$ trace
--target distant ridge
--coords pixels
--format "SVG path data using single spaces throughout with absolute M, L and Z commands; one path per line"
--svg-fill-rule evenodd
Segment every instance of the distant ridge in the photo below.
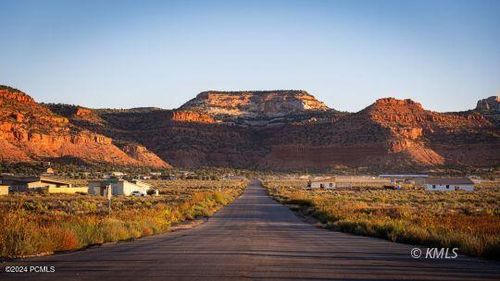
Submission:
M 94 109 L 73 105 L 36 103 L 31 97 L 13 88 L 0 86 L 0 161 L 18 162 L 49 159 L 79 159 L 86 163 L 101 163 L 156 167 L 179 167 L 192 168 L 205 166 L 273 170 L 326 170 L 348 168 L 359 168 L 399 172 L 432 167 L 490 167 L 500 165 L 500 130 L 497 118 L 498 98 L 490 98 L 479 102 L 475 110 L 452 113 L 440 113 L 427 110 L 419 103 L 410 99 L 382 98 L 357 113 L 340 112 L 330 108 L 304 90 L 250 91 L 203 91 L 176 110 L 168 110 L 152 107 L 125 109 Z

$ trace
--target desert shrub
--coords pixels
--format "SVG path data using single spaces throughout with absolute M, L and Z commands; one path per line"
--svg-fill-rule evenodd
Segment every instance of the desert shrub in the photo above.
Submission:
M 0 253 L 2 257 L 15 257 L 78 249 L 86 246 L 108 242 L 132 239 L 167 231 L 171 225 L 187 220 L 191 220 L 201 216 L 209 216 L 224 205 L 230 202 L 240 194 L 247 183 L 243 181 L 204 181 L 180 180 L 178 181 L 157 182 L 166 194 L 156 197 L 137 198 L 133 197 L 113 197 L 112 202 L 112 213 L 108 215 L 107 202 L 103 197 L 86 195 L 41 195 L 37 194 L 27 195 L 17 194 L 0 197 Z
M 380 188 L 370 188 L 322 190 L 306 190 L 306 181 L 266 181 L 265 185 L 270 195 L 293 208 L 300 206 L 300 211 L 313 216 L 326 225 L 329 229 L 361 235 L 380 237 L 391 241 L 440 247 L 457 247 L 461 253 L 477 256 L 499 259 L 500 255 L 500 219 L 498 202 L 500 198 L 500 186 L 479 187 L 475 192 L 428 192 L 418 189 L 396 190 L 384 190 Z

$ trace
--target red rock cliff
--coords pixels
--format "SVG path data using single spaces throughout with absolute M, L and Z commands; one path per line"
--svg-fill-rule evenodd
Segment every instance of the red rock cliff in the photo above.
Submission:
M 214 123 L 215 121 L 213 117 L 209 116 L 209 115 L 191 111 L 175 111 L 173 112 L 172 113 L 171 119 L 172 121 L 185 122 L 189 122 L 208 123 Z
M 137 149 L 133 156 L 126 154 L 130 150 L 124 151 L 112 143 L 112 138 L 80 128 L 69 122 L 68 118 L 55 114 L 45 106 L 38 104 L 29 96 L 15 89 L 3 87 L 0 90 L 0 147 L 0 161 L 27 161 L 49 159 L 55 159 L 63 157 L 75 157 L 90 163 L 108 163 L 118 165 L 128 165 L 162 167 L 169 167 L 168 164 L 143 147 Z M 87 109 L 81 108 L 76 111 L 77 116 L 86 116 L 93 113 Z

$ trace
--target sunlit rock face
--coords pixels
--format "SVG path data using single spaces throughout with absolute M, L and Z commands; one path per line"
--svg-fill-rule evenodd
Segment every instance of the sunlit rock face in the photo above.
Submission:
M 500 96 L 491 96 L 491 97 L 484 99 L 478 101 L 477 103 L 476 110 L 484 112 L 487 112 L 500 113 Z
M 70 159 L 78 159 L 89 164 L 96 163 L 119 165 L 146 166 L 167 168 L 171 166 L 149 151 L 145 147 L 132 143 L 120 147 L 115 144 L 113 138 L 102 134 L 94 130 L 97 124 L 102 125 L 104 121 L 93 110 L 76 106 L 62 105 L 45 105 L 36 103 L 30 96 L 18 90 L 8 87 L 0 86 L 0 161 L 11 162 L 26 162 L 46 160 Z M 83 122 L 92 125 L 87 129 L 76 125 Z M 51 107 L 56 108 L 56 112 L 52 111 Z
M 227 121 L 238 118 L 243 119 L 266 119 L 286 116 L 290 115 L 321 111 L 328 111 L 329 109 L 326 105 L 305 91 L 291 90 L 288 91 L 282 90 L 276 91 L 239 91 L 233 92 L 211 91 L 202 92 L 195 98 L 184 104 L 179 110 L 192 111 L 208 114 L 218 120 Z
M 500 126 L 500 97 L 498 96 L 491 96 L 490 98 L 484 99 L 478 101 L 475 111 L 479 112 L 482 114 L 498 126 Z
M 126 109 L 90 109 L 75 105 L 49 104 L 38 104 L 32 98 L 18 90 L 0 86 L 0 161 L 22 162 L 71 157 L 90 163 L 94 162 L 136 166 L 197 168 L 206 166 L 274 170 L 328 170 L 335 167 L 361 167 L 372 169 L 401 171 L 444 166 L 464 166 L 487 167 L 500 165 L 498 154 L 500 147 L 500 127 L 495 120 L 498 98 L 489 98 L 479 102 L 477 109 L 462 112 L 442 113 L 426 110 L 420 103 L 407 99 L 382 98 L 355 114 L 333 110 L 304 91 L 251 91 L 231 92 L 209 91 L 201 93 L 178 109 L 168 110 L 153 107 Z

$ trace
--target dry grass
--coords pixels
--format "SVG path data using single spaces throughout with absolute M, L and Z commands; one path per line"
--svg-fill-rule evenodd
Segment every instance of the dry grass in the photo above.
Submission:
M 115 196 L 112 201 L 112 214 L 108 216 L 106 199 L 100 196 L 82 195 L 69 195 L 17 194 L 0 197 L 0 257 L 15 257 L 78 249 L 91 245 L 114 241 L 126 240 L 168 231 L 169 227 L 173 224 L 203 216 L 210 216 L 217 210 L 237 197 L 246 185 L 245 181 L 204 181 L 179 180 L 175 181 L 156 181 L 155 183 L 161 190 L 160 197 L 131 197 Z
M 461 253 L 496 259 L 500 258 L 500 186 L 478 187 L 475 192 L 427 192 L 423 190 L 414 188 L 399 190 L 386 190 L 379 188 L 365 188 L 326 190 L 305 190 L 306 181 L 266 181 L 265 184 L 271 195 L 279 200 L 292 206 L 309 215 L 313 215 L 331 229 L 363 235 L 374 236 L 387 239 L 393 241 L 426 245 L 440 247 L 458 247 Z

